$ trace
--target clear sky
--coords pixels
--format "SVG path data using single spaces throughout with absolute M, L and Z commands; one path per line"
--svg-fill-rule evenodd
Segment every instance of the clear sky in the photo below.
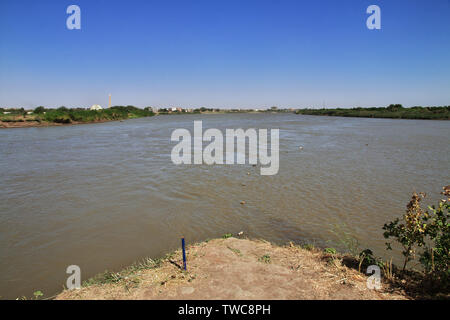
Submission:
M 87 107 L 93 104 L 107 105 L 110 92 L 113 105 L 202 107 L 239 108 L 271 107 L 325 107 L 385 106 L 391 103 L 401 103 L 405 106 L 450 105 L 450 0 L 360 0 L 271 1 L 261 0 L 184 0 L 180 1 L 120 0 L 0 0 L 0 107 L 35 107 L 41 105 L 49 107 Z M 367 6 L 375 4 L 381 7 L 381 30 L 369 30 L 366 26 Z M 67 30 L 67 6 L 75 4 L 81 8 L 81 30 Z

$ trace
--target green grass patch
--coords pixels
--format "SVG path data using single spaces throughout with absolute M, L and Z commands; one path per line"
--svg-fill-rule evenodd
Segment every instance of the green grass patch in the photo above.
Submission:
M 332 255 L 337 254 L 337 253 L 336 249 L 332 248 L 325 248 L 324 251 L 325 253 L 332 254 Z
M 257 260 L 264 263 L 271 263 L 271 259 L 270 255 L 266 254 L 264 255 Z
M 234 248 L 227 246 L 227 248 L 237 255 L 239 256 L 243 256 L 243 255 L 239 249 Z

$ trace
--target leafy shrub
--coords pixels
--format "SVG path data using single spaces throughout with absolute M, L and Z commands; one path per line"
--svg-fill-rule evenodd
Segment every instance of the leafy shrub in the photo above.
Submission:
M 372 265 L 376 264 L 378 260 L 373 256 L 373 254 L 372 250 L 368 249 L 365 249 L 359 253 L 360 264 Z
M 384 225 L 383 229 L 386 230 L 384 234 L 385 238 L 394 237 L 402 246 L 405 259 L 403 270 L 405 270 L 407 263 L 415 258 L 415 253 L 419 246 L 425 249 L 419 253 L 420 261 L 430 277 L 442 281 L 441 285 L 444 287 L 448 286 L 450 278 L 450 270 L 449 272 L 450 258 L 450 186 L 446 186 L 443 193 L 447 198 L 440 201 L 437 207 L 433 206 L 428 207 L 427 211 L 423 212 L 420 206 L 420 202 L 426 195 L 414 193 L 410 202 L 408 203 L 406 213 L 403 217 L 403 223 L 399 223 L 399 219 Z M 390 243 L 387 243 L 387 248 L 391 249 Z
M 426 227 L 426 233 L 430 240 L 431 245 L 427 243 L 424 251 L 421 255 L 420 260 L 427 272 L 440 278 L 447 283 L 450 279 L 450 273 L 449 269 L 450 265 L 450 195 L 450 186 L 446 186 L 443 193 L 447 198 L 447 200 L 441 200 L 439 203 L 437 209 L 434 205 L 429 208 L 423 220 Z
M 35 291 L 33 294 L 36 300 L 38 300 L 41 296 L 42 298 L 43 294 L 42 291 L 38 290 L 39 291 Z
M 391 222 L 384 224 L 383 229 L 385 231 L 383 235 L 387 239 L 391 237 L 395 238 L 400 243 L 403 248 L 402 254 L 403 254 L 405 258 L 403 266 L 403 270 L 405 270 L 407 263 L 414 258 L 417 247 L 420 247 L 424 245 L 425 237 L 425 227 L 423 221 L 424 214 L 420 206 L 420 202 L 425 195 L 422 192 L 421 194 L 413 193 L 412 199 L 408 202 L 406 213 L 403 217 L 403 222 L 402 224 L 398 218 Z M 386 245 L 388 250 L 392 250 L 391 243 L 387 241 Z

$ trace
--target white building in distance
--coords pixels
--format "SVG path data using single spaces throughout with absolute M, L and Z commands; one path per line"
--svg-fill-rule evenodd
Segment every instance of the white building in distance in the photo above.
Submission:
M 99 105 L 92 105 L 90 108 L 90 110 L 95 110 L 96 111 L 104 109 Z

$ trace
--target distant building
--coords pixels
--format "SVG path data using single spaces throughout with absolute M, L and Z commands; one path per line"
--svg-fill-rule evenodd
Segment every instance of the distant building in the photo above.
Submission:
M 90 110 L 95 110 L 96 111 L 104 109 L 99 105 L 92 105 L 90 108 Z

